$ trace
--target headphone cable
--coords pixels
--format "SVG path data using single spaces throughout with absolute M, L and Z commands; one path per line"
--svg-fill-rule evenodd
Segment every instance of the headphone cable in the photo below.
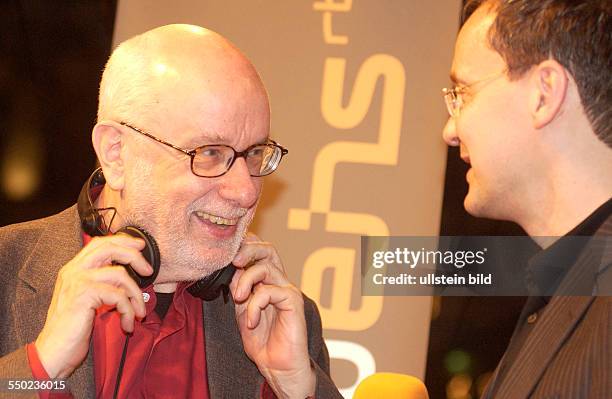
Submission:
M 130 335 L 126 335 L 126 337 L 120 362 L 113 396 L 113 399 L 117 399 L 117 397 L 120 385 L 121 380 L 126 357 L 127 351 Z

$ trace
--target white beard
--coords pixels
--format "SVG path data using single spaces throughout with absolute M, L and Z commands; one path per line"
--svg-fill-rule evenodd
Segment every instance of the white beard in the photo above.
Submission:
M 121 215 L 126 225 L 133 225 L 144 229 L 153 236 L 159 247 L 161 258 L 161 270 L 156 283 L 187 281 L 196 281 L 231 263 L 240 247 L 255 213 L 256 205 L 247 210 L 235 207 L 217 198 L 211 206 L 211 201 L 205 197 L 197 199 L 185 209 L 176 209 L 169 205 L 166 199 L 154 192 L 153 186 L 141 183 L 153 181 L 152 165 L 138 160 L 136 179 L 129 180 L 131 191 L 125 194 L 126 208 Z M 239 219 L 234 237 L 224 240 L 206 239 L 206 243 L 197 241 L 190 229 L 196 210 L 204 210 L 208 213 L 230 216 L 243 215 Z

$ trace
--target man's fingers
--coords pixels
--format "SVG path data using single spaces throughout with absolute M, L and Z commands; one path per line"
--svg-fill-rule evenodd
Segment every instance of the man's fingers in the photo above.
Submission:
M 261 241 L 261 239 L 254 233 L 250 231 L 248 231 L 243 241 L 244 242 L 252 242 Z
M 139 249 L 120 245 L 113 242 L 107 242 L 94 250 L 85 252 L 81 258 L 79 264 L 84 268 L 95 268 L 112 264 L 129 264 L 138 274 L 145 275 L 150 275 L 153 271 L 151 267 L 144 258 Z
M 134 331 L 134 322 L 135 314 L 134 309 L 128 297 L 125 293 L 123 289 L 111 286 L 107 284 L 99 283 L 95 285 L 96 290 L 96 294 L 102 303 L 108 306 L 114 306 L 120 314 L 121 326 L 125 332 L 130 333 Z
M 242 269 L 236 269 L 229 286 L 230 290 L 235 301 L 237 300 L 236 295 L 236 290 L 238 285 L 238 281 L 239 281 L 241 276 L 244 272 L 246 270 Z
M 286 299 L 286 295 L 283 297 L 280 287 L 268 286 L 266 287 L 262 287 L 256 290 L 250 299 L 246 309 L 247 317 L 247 326 L 252 329 L 258 327 L 261 316 L 261 312 L 270 304 L 276 302 L 280 302 Z
M 232 262 L 236 267 L 244 267 L 252 263 L 268 258 L 275 260 L 278 259 L 275 248 L 268 242 L 256 241 L 247 241 L 245 239 Z
M 295 310 L 299 303 L 301 297 L 292 286 L 281 287 L 277 286 L 259 285 L 256 289 L 251 297 L 247 306 L 247 326 L 252 329 L 258 326 L 261 318 L 261 314 L 264 309 L 270 305 L 275 307 L 279 311 L 286 311 Z
M 136 283 L 128 274 L 123 266 L 112 266 L 98 269 L 92 272 L 92 279 L 99 283 L 105 283 L 117 287 L 121 287 L 133 306 L 138 317 L 142 318 L 146 316 L 146 311 L 144 301 L 142 297 L 142 292 Z
M 259 283 L 282 286 L 290 284 L 287 277 L 277 268 L 268 263 L 259 263 L 248 268 L 240 275 L 234 293 L 234 299 L 237 301 L 242 301 L 248 298 L 253 286 Z
M 100 237 L 93 237 L 89 243 L 85 248 L 96 249 L 108 243 L 112 243 L 118 245 L 127 247 L 131 247 L 138 250 L 142 250 L 145 245 L 144 240 L 125 234 L 116 234 L 108 236 Z
M 89 348 L 93 323 L 98 308 L 104 304 L 119 311 L 121 328 L 127 332 L 133 332 L 135 316 L 144 317 L 146 312 L 142 294 L 135 283 L 121 266 L 109 266 L 114 263 L 130 264 L 139 274 L 150 275 L 152 270 L 140 252 L 145 244 L 143 240 L 124 235 L 95 237 L 71 260 L 60 269 L 58 274 L 44 327 L 36 339 L 36 346 L 41 362 L 51 377 L 67 377 L 84 358 Z

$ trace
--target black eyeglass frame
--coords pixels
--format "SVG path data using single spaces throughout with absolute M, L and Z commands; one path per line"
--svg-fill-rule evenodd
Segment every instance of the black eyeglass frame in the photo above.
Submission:
M 197 147 L 190 150 L 184 149 L 161 139 L 153 135 L 126 122 L 122 121 L 120 124 L 129 128 L 137 132 L 162 144 L 184 153 L 190 157 L 190 167 L 193 174 L 199 177 L 209 178 L 213 178 L 222 176 L 230 170 L 237 158 L 241 157 L 245 159 L 250 150 L 256 147 L 265 146 L 278 148 L 281 152 L 280 157 L 275 167 L 268 173 L 260 175 L 253 175 L 249 170 L 249 174 L 253 177 L 260 177 L 269 175 L 277 169 L 283 157 L 288 153 L 288 149 L 279 144 L 272 139 L 268 139 L 269 143 L 257 144 L 251 145 L 243 151 L 236 151 L 233 147 L 223 144 L 209 144 Z M 198 174 L 194 169 L 194 159 L 196 156 L 198 151 L 207 147 L 225 147 L 231 149 L 234 154 L 231 161 L 224 172 L 213 176 L 209 176 Z

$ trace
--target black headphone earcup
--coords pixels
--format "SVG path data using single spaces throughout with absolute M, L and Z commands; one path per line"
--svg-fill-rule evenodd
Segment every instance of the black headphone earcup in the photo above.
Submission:
M 81 224 L 82 230 L 91 237 L 98 236 L 104 236 L 110 233 L 106 225 L 103 217 L 99 212 L 94 205 L 94 199 L 90 196 L 90 191 L 95 188 L 105 184 L 105 179 L 101 168 L 97 168 L 92 174 L 82 188 L 77 201 L 77 208 Z M 143 239 L 145 242 L 145 248 L 141 251 L 146 261 L 153 267 L 153 273 L 149 276 L 142 276 L 138 274 L 132 269 L 130 265 L 123 265 L 126 269 L 129 275 L 133 278 L 140 288 L 146 287 L 152 284 L 158 275 L 160 267 L 160 253 L 157 244 L 151 235 L 145 231 L 135 226 L 127 226 L 116 232 L 127 234 L 134 237 Z M 112 210 L 116 212 L 116 208 L 102 208 L 102 210 Z
M 232 264 L 229 265 L 212 273 L 208 276 L 194 283 L 186 289 L 193 296 L 206 301 L 210 301 L 216 299 L 222 292 L 226 303 L 229 290 L 229 285 L 231 282 L 236 269 L 236 267 Z
M 146 261 L 153 267 L 153 273 L 149 276 L 141 276 L 134 271 L 130 265 L 123 265 L 126 269 L 128 273 L 134 280 L 140 288 L 144 288 L 152 284 L 155 280 L 159 272 L 160 266 L 160 254 L 158 246 L 155 240 L 149 233 L 142 229 L 134 226 L 126 226 L 118 231 L 117 234 L 127 234 L 134 237 L 142 239 L 145 241 L 145 246 L 141 252 Z

